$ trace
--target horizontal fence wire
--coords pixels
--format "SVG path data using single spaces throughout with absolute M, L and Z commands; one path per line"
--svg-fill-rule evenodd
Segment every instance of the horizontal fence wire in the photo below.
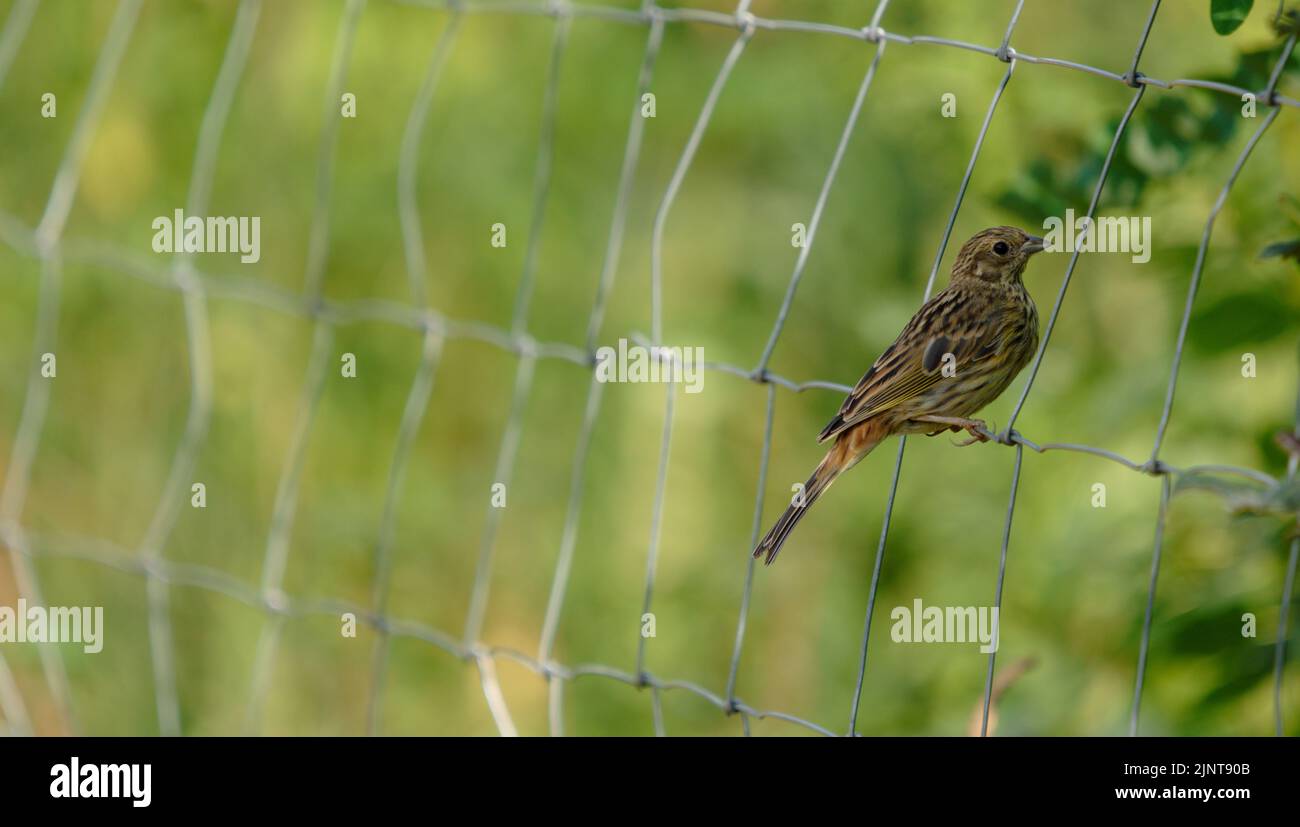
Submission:
M 788 379 L 767 369 L 796 296 L 822 215 L 888 44 L 948 47 L 988 55 L 1007 65 L 985 115 L 925 287 L 929 297 L 1001 95 L 1022 63 L 1071 69 L 1126 84 L 1135 91 L 1115 133 L 1085 215 L 1093 216 L 1123 134 L 1146 90 L 1192 88 L 1256 99 L 1270 110 L 1245 145 L 1207 220 L 1189 286 L 1154 448 L 1141 463 L 1095 445 L 1033 441 L 1013 428 L 1042 364 L 1080 253 L 1071 257 L 1022 393 L 1004 432 L 984 434 L 1015 451 L 993 603 L 1000 609 L 1024 451 L 1085 453 L 1160 479 L 1161 496 L 1129 729 L 1135 735 L 1145 675 L 1171 478 L 1193 472 L 1232 474 L 1272 487 L 1283 481 L 1259 470 L 1225 465 L 1173 466 L 1158 457 L 1172 409 L 1187 330 L 1215 220 L 1253 149 L 1284 107 L 1300 107 L 1276 88 L 1297 39 L 1290 35 L 1265 89 L 1254 91 L 1215 81 L 1150 78 L 1137 70 L 1161 2 L 1153 2 L 1128 71 L 1122 74 L 1084 64 L 1018 52 L 1010 43 L 1026 0 L 1017 2 L 1000 45 L 991 47 L 946 38 L 892 33 L 880 27 L 890 0 L 881 0 L 863 28 L 755 16 L 741 0 L 732 14 L 643 3 L 638 10 L 568 2 L 395 0 L 447 13 L 403 132 L 397 180 L 398 206 L 412 302 L 328 299 L 324 294 L 338 119 L 335 110 L 365 1 L 346 0 L 331 61 L 304 287 L 299 293 L 243 276 L 201 272 L 184 252 L 166 266 L 104 240 L 63 237 L 86 152 L 138 16 L 141 0 L 119 0 L 41 221 L 34 227 L 0 210 L 0 242 L 41 263 L 34 354 L 54 350 L 63 266 L 87 263 L 182 294 L 191 377 L 189 412 L 151 523 L 137 549 L 66 532 L 35 533 L 21 523 L 31 472 L 49 404 L 49 385 L 32 369 L 0 501 L 0 539 L 7 549 L 21 596 L 41 602 L 35 559 L 65 557 L 144 578 L 159 732 L 181 734 L 169 605 L 173 588 L 196 588 L 226 596 L 266 615 L 255 654 L 246 713 L 246 731 L 258 732 L 284 622 L 297 618 L 351 613 L 377 633 L 367 717 L 368 732 L 379 732 L 387 654 L 393 637 L 424 641 L 477 668 L 484 701 L 500 734 L 517 734 L 497 673 L 498 660 L 515 661 L 547 681 L 549 731 L 562 735 L 565 683 L 596 677 L 650 690 L 652 730 L 665 735 L 661 693 L 678 690 L 701 698 L 750 729 L 752 720 L 779 720 L 828 736 L 835 731 L 795 715 L 753 707 L 735 695 L 756 562 L 746 554 L 740 609 L 724 692 L 659 676 L 646 667 L 647 640 L 638 638 L 634 672 L 602 664 L 565 665 L 553 655 L 574 557 L 591 435 L 599 416 L 603 384 L 595 378 L 596 346 L 616 273 L 643 135 L 639 98 L 650 87 L 666 24 L 701 24 L 735 29 L 737 37 L 715 76 L 655 216 L 651 248 L 651 335 L 629 334 L 639 344 L 656 345 L 662 341 L 662 258 L 666 221 L 732 71 L 758 32 L 798 32 L 856 38 L 874 46 L 814 203 L 805 241 L 756 367 L 705 361 L 705 370 L 767 386 L 766 414 L 748 551 L 759 534 L 771 452 L 776 390 L 849 392 L 849 386 L 826 380 Z M 494 508 L 487 515 L 465 628 L 457 635 L 387 613 L 397 500 L 416 434 L 425 418 L 443 345 L 456 339 L 487 344 L 518 357 L 512 401 L 497 457 L 497 480 L 510 478 L 535 366 L 544 359 L 566 362 L 592 372 L 574 457 L 564 527 L 536 656 L 481 641 L 498 521 Z M 428 305 L 421 221 L 415 190 L 419 141 L 464 15 L 530 15 L 553 18 L 553 36 L 534 179 L 532 225 L 510 328 L 451 318 Z M 207 303 L 211 299 L 241 302 L 314 322 L 296 423 L 281 469 L 264 555 L 261 584 L 251 585 L 211 567 L 170 561 L 163 554 L 180 506 L 180 493 L 205 439 L 212 401 Z M 420 361 L 409 389 L 390 465 L 375 552 L 376 569 L 371 605 L 289 596 L 282 589 L 307 443 L 323 393 L 328 356 L 336 328 L 377 321 L 420 333 Z M 576 17 L 647 26 L 606 247 L 583 346 L 537 340 L 528 333 L 527 321 L 549 187 L 561 62 L 570 24 Z M 263 0 L 241 0 L 200 129 L 186 208 L 201 215 L 211 191 L 222 132 L 249 55 Z M 871 577 L 848 734 L 855 734 L 872 620 L 905 447 L 901 438 Z M 647 558 L 643 612 L 652 605 L 672 433 L 675 386 L 668 384 Z M 1281 687 L 1300 539 L 1291 543 L 1282 594 L 1273 683 L 1275 731 L 1283 733 Z M 36 0 L 17 0 L 0 30 L 0 87 L 36 12 Z M 52 646 L 42 645 L 40 659 L 45 680 L 67 731 L 78 731 L 64 666 Z M 0 652 L 0 709 L 9 734 L 32 733 L 30 714 L 8 664 Z M 980 734 L 987 734 L 996 654 L 989 653 Z M 1285 480 L 1294 478 L 1298 458 L 1291 456 Z

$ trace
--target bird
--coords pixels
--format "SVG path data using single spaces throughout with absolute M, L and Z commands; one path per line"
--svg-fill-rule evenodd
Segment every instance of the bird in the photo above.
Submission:
M 959 445 L 988 441 L 985 422 L 971 417 L 998 397 L 1030 361 L 1038 346 L 1038 317 L 1036 307 L 1022 280 L 1029 258 L 1044 249 L 1044 240 L 1013 226 L 997 226 L 979 232 L 963 244 L 953 265 L 949 284 L 922 305 L 895 340 L 871 365 L 818 437 L 818 442 L 835 441 L 786 510 L 753 550 L 753 558 L 765 557 L 765 565 L 772 564 L 794 527 L 839 476 L 857 464 L 888 436 L 899 434 L 956 432 L 964 429 L 971 437 Z

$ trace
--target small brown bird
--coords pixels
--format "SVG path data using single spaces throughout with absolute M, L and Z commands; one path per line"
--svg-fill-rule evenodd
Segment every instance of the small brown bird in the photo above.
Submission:
M 967 240 L 956 257 L 949 285 L 925 303 L 866 373 L 819 436 L 819 443 L 834 438 L 835 443 L 804 485 L 802 496 L 789 506 L 752 553 L 771 564 L 798 521 L 839 475 L 851 468 L 889 435 L 966 430 L 972 436 L 963 445 L 986 440 L 983 421 L 968 418 L 998 397 L 1034 355 L 1038 342 L 1037 310 L 1021 279 L 1030 256 L 1044 249 L 1044 240 L 1011 226 L 988 228 Z

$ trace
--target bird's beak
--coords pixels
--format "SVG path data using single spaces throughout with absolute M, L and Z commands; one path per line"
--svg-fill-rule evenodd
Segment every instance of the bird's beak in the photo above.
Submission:
M 1027 240 L 1022 246 L 1022 251 L 1031 255 L 1035 253 L 1043 251 L 1045 247 L 1044 239 L 1036 236 L 1028 236 Z

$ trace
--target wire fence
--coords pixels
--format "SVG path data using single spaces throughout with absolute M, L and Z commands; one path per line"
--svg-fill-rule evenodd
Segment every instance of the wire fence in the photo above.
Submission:
M 704 368 L 767 386 L 766 416 L 748 551 L 758 540 L 769 464 L 777 389 L 850 391 L 839 382 L 789 379 L 767 369 L 801 281 L 825 206 L 887 47 L 927 45 L 973 51 L 1001 61 L 1007 67 L 989 102 L 927 280 L 923 298 L 930 298 L 955 223 L 1001 97 L 1021 63 L 1067 68 L 1125 84 L 1134 90 L 1101 167 L 1086 215 L 1093 217 L 1126 128 L 1148 89 L 1195 88 L 1238 97 L 1251 95 L 1268 110 L 1239 154 L 1205 224 L 1183 309 L 1160 419 L 1150 456 L 1141 462 L 1092 445 L 1034 441 L 1013 429 L 1047 353 L 1080 252 L 1070 257 L 1035 357 L 1006 429 L 989 437 L 1014 451 L 993 605 L 1001 606 L 1024 449 L 1087 453 L 1160 479 L 1161 491 L 1129 727 L 1137 735 L 1172 476 L 1197 471 L 1237 475 L 1273 487 L 1282 481 L 1256 470 L 1220 465 L 1177 468 L 1159 457 L 1172 410 L 1187 331 L 1216 217 L 1254 148 L 1285 107 L 1300 108 L 1300 103 L 1276 90 L 1297 41 L 1287 38 L 1264 90 L 1194 79 L 1159 80 L 1139 72 L 1140 60 L 1161 4 L 1154 1 L 1125 73 L 1074 62 L 1020 53 L 1011 44 L 1025 0 L 1018 1 L 1001 42 L 993 47 L 938 37 L 901 35 L 880 26 L 890 0 L 881 0 L 863 28 L 757 17 L 742 0 L 732 14 L 643 3 L 639 11 L 568 2 L 397 0 L 446 13 L 447 21 L 433 48 L 401 141 L 397 187 L 400 223 L 411 296 L 410 304 L 379 300 L 334 301 L 324 296 L 339 100 L 365 1 L 346 0 L 330 65 L 303 292 L 291 292 L 256 280 L 200 272 L 187 253 L 177 253 L 166 268 L 108 242 L 65 239 L 63 233 L 92 136 L 135 26 L 142 0 L 120 0 L 96 61 L 87 93 L 41 218 L 34 228 L 0 211 L 0 241 L 40 263 L 33 365 L 56 345 L 62 269 L 66 263 L 90 263 L 179 292 L 184 307 L 191 386 L 185 427 L 154 515 L 137 549 L 127 549 L 94 537 L 33 534 L 21 522 L 34 460 L 50 401 L 51 384 L 33 366 L 0 499 L 0 533 L 21 596 L 42 602 L 34 560 L 43 556 L 84 560 L 143 577 L 147 586 L 150 646 L 159 733 L 176 736 L 182 732 L 169 610 L 170 588 L 183 585 L 218 593 L 265 613 L 247 700 L 246 732 L 257 733 L 283 626 L 291 619 L 351 612 L 376 631 L 367 729 L 379 732 L 388 653 L 394 637 L 426 642 L 477 668 L 485 702 L 501 735 L 517 733 L 497 677 L 499 659 L 520 663 L 547 681 L 550 732 L 563 735 L 563 696 L 567 683 L 596 676 L 650 691 L 655 733 L 664 734 L 661 694 L 670 691 L 689 692 L 739 720 L 748 735 L 752 719 L 777 719 L 829 736 L 834 729 L 781 711 L 754 708 L 735 694 L 756 562 L 748 559 L 726 686 L 722 691 L 653 674 L 646 667 L 647 638 L 638 635 L 634 672 L 602 664 L 565 665 L 553 656 L 574 556 L 592 433 L 601 409 L 603 383 L 596 378 L 596 344 L 616 274 L 643 137 L 640 97 L 650 89 L 666 25 L 691 24 L 731 28 L 737 35 L 711 85 L 654 218 L 651 252 L 651 335 L 634 339 L 653 346 L 663 339 L 663 229 L 733 70 L 758 32 L 802 32 L 857 39 L 874 49 L 819 191 L 801 248 L 766 345 L 755 367 L 707 361 Z M 511 404 L 497 453 L 494 480 L 509 484 L 517 458 L 526 400 L 539 359 L 569 362 L 592 372 L 574 456 L 563 532 L 536 655 L 481 640 L 501 514 L 489 507 L 464 627 L 457 635 L 387 613 L 397 499 L 416 434 L 426 411 L 446 341 L 485 342 L 518 357 Z M 420 143 L 440 78 L 465 15 L 530 15 L 549 18 L 553 29 L 533 187 L 533 216 L 510 329 L 447 317 L 428 304 L 422 226 L 415 188 Z M 247 303 L 314 322 L 312 344 L 297 415 L 277 486 L 260 585 L 251 585 L 211 567 L 169 561 L 164 554 L 211 418 L 213 382 L 207 304 L 210 297 Z M 370 605 L 292 597 L 282 591 L 307 443 L 321 401 L 335 329 L 364 322 L 381 322 L 421 332 L 422 354 L 404 408 L 389 470 L 375 555 L 376 575 Z M 533 339 L 526 327 L 550 187 L 560 69 L 571 21 L 579 16 L 647 28 L 607 240 L 584 347 Z M 200 128 L 186 206 L 187 215 L 203 215 L 209 201 L 223 129 L 248 58 L 262 2 L 241 0 Z M 870 631 L 907 441 L 900 438 L 872 571 L 847 734 L 856 735 L 860 698 L 867 671 Z M 668 383 L 647 552 L 643 612 L 652 610 L 674 420 L 675 384 Z M 1273 702 L 1276 734 L 1283 734 L 1282 686 L 1289 616 L 1300 549 L 1300 537 L 1290 543 L 1275 650 Z M 68 731 L 78 730 L 65 667 L 51 645 L 40 646 L 42 673 Z M 37 8 L 37 0 L 17 0 L 0 32 L 1 86 Z M 0 708 L 13 734 L 29 734 L 33 728 L 11 670 L 0 651 Z M 980 732 L 987 735 L 996 661 L 995 651 L 988 658 Z M 1297 456 L 1291 455 L 1286 478 L 1296 474 Z

